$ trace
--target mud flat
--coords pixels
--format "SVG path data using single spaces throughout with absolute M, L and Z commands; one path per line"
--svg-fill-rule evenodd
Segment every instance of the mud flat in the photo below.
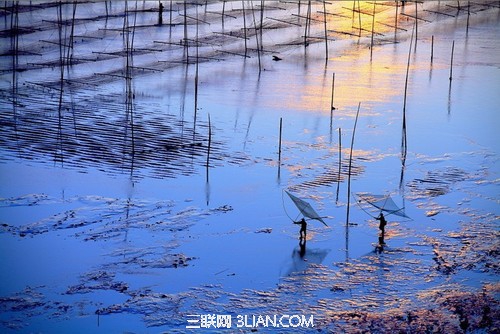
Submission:
M 186 332 L 193 316 L 230 315 L 232 330 L 267 332 L 273 329 L 259 320 L 287 315 L 313 316 L 314 330 L 326 332 L 496 332 L 499 327 L 498 131 L 498 88 L 500 84 L 500 9 L 497 1 L 383 2 L 209 1 L 191 3 L 164 1 L 161 15 L 158 1 L 56 3 L 20 1 L 1 4 L 0 55 L 0 325 L 2 332 Z M 378 224 L 354 198 L 355 193 L 390 194 L 411 220 L 388 215 L 384 246 L 380 247 Z M 306 243 L 298 241 L 299 228 L 290 221 L 301 217 L 283 190 L 309 201 L 329 225 L 309 221 Z M 228 331 L 215 323 L 211 331 Z M 312 331 L 303 326 L 293 331 Z M 353 130 L 359 105 L 355 137 Z

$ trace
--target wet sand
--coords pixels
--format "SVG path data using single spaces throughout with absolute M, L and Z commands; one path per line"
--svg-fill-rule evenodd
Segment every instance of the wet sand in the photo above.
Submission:
M 37 9 L 19 8 L 19 25 L 26 28 L 28 20 L 36 30 L 18 35 L 20 49 L 43 55 L 8 54 L 17 36 L 9 32 L 11 14 L 4 13 L 1 100 L 0 226 L 0 299 L 2 332 L 185 332 L 189 315 L 232 314 L 234 330 L 238 315 L 313 314 L 315 330 L 333 332 L 371 331 L 450 332 L 498 330 L 498 196 L 497 89 L 500 83 L 499 11 L 497 2 L 474 2 L 467 29 L 467 2 L 441 1 L 439 5 L 417 5 L 417 38 L 411 46 L 406 109 L 407 156 L 402 155 L 402 117 L 405 76 L 414 18 L 414 2 L 398 8 L 398 30 L 394 26 L 395 7 L 388 3 L 377 3 L 373 49 L 371 35 L 373 3 L 361 3 L 361 11 L 352 13 L 352 1 L 328 6 L 329 62 L 325 62 L 323 4 L 315 4 L 307 47 L 302 45 L 308 6 L 278 2 L 266 8 L 261 53 L 255 51 L 260 29 L 248 30 L 248 59 L 241 35 L 243 11 L 240 2 L 226 2 L 227 15 L 222 29 L 220 2 L 197 8 L 204 21 L 195 25 L 196 7 L 189 7 L 188 46 L 176 44 L 184 38 L 183 7 L 175 8 L 172 28 L 166 11 L 162 28 L 157 25 L 156 2 L 128 3 L 128 33 L 123 31 L 125 4 L 115 2 L 106 21 L 102 2 L 77 7 L 79 45 L 75 43 L 74 65 L 58 66 L 60 46 L 40 40 L 58 42 L 57 6 Z M 388 216 L 384 250 L 378 250 L 378 224 L 352 196 L 360 192 L 390 194 L 412 220 Z M 298 210 L 284 193 L 285 188 L 311 203 L 330 227 L 310 220 L 305 250 L 299 246 L 299 227 L 290 221 L 298 217 Z M 351 164 L 351 194 L 346 193 L 351 139 L 357 105 L 361 103 Z M 280 118 L 283 122 L 281 161 L 278 156 Z M 269 332 L 270 328 L 247 326 L 241 331 Z M 334 104 L 336 110 L 331 110 L 332 73 L 335 77 Z M 62 17 L 71 18 L 72 5 L 65 5 Z M 60 32 L 68 42 L 70 23 Z M 350 199 L 350 219 L 345 224 L 348 195 Z M 450 77 L 451 49 L 454 41 L 452 81 Z M 127 56 L 134 29 L 134 52 Z M 260 8 L 254 3 L 256 22 L 260 21 Z M 247 24 L 254 24 L 252 12 L 246 12 Z M 90 24 L 84 17 L 99 17 Z

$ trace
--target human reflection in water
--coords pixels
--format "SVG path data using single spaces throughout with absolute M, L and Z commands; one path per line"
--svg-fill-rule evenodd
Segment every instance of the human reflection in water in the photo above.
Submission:
M 306 251 L 306 240 L 305 238 L 301 238 L 299 241 L 299 255 L 301 259 L 303 259 L 305 255 Z
M 375 248 L 375 252 L 380 254 L 381 253 L 383 252 L 385 244 L 384 239 L 384 234 L 380 235 L 378 239 L 378 243 L 376 247 Z
M 375 219 L 380 221 L 379 228 L 381 232 L 380 233 L 378 240 L 378 244 L 375 249 L 376 252 L 379 253 L 383 252 L 383 249 L 385 245 L 385 240 L 384 242 L 385 234 L 385 226 L 387 225 L 387 221 L 386 221 L 384 216 L 382 212 L 381 212 L 379 216 L 375 218 Z
M 296 243 L 291 254 L 291 261 L 287 263 L 286 268 L 283 268 L 282 272 L 285 274 L 280 276 L 289 276 L 295 273 L 302 273 L 306 272 L 311 265 L 316 264 L 321 264 L 324 260 L 328 254 L 330 250 L 328 249 L 311 248 L 306 246 L 307 241 L 304 239 L 300 239 L 298 247 L 297 247 Z

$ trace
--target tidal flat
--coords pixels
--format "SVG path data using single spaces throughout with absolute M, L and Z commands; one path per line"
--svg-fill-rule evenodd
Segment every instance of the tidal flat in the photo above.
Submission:
M 0 329 L 1 333 L 115 333 L 254 332 L 493 333 L 499 331 L 499 168 L 500 6 L 498 1 L 433 1 L 417 2 L 317 1 L 125 1 L 81 2 L 5 1 L 0 8 Z M 406 217 L 388 213 L 383 245 L 379 243 L 378 209 L 359 200 L 359 194 L 390 195 Z M 292 223 L 303 217 L 285 190 L 308 202 L 327 224 L 308 219 L 306 239 L 299 240 L 299 226 Z M 282 315 L 313 317 L 315 326 L 286 326 L 258 320 Z M 220 321 L 206 323 L 208 315 L 231 316 Z

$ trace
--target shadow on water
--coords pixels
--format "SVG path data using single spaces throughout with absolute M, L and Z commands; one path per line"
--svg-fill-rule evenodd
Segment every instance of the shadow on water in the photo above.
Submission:
M 307 240 L 305 239 L 300 239 L 299 245 L 294 248 L 292 252 L 291 260 L 291 264 L 287 265 L 286 269 L 282 269 L 282 276 L 301 275 L 310 267 L 316 265 L 322 264 L 325 259 L 330 251 L 329 249 L 313 248 L 306 248 Z

